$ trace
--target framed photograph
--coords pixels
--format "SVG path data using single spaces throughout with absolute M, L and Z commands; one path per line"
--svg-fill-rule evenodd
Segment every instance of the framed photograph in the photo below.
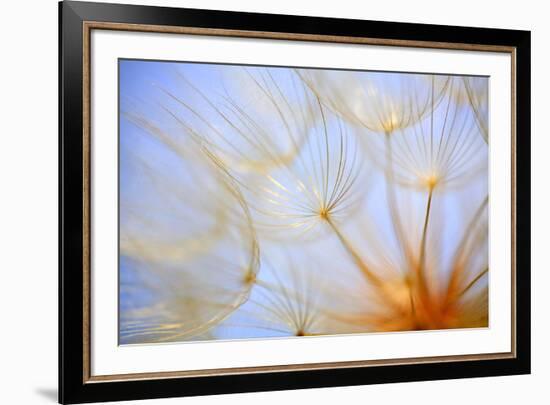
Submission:
M 74 403 L 519 374 L 530 373 L 530 32 L 522 31 L 77 2 L 59 3 L 60 21 L 60 363 L 59 402 Z

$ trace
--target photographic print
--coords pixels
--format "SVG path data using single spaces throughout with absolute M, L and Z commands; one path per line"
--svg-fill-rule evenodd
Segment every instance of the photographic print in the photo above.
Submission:
M 385 333 L 488 327 L 488 234 L 488 143 L 488 77 L 394 72 L 338 70 L 295 67 L 274 67 L 119 59 L 119 343 L 123 345 L 213 340 L 298 337 L 381 332 Z

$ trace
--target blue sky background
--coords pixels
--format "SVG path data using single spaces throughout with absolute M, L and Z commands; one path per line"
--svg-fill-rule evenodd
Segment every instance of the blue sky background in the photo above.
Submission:
M 165 201 L 161 201 L 150 184 L 143 179 L 136 158 L 147 163 L 155 172 L 172 176 L 180 172 L 183 193 L 201 193 L 201 184 L 193 186 L 194 178 L 185 170 L 188 163 L 181 161 L 181 156 L 167 150 L 165 146 L 150 137 L 140 128 L 124 117 L 126 112 L 143 115 L 168 131 L 182 131 L 177 123 L 166 115 L 158 106 L 166 106 L 177 111 L 182 107 L 168 98 L 162 89 L 173 91 L 182 99 L 200 104 L 199 98 L 182 85 L 177 76 L 181 75 L 205 94 L 223 94 L 224 90 L 239 91 L 232 83 L 224 82 L 220 74 L 243 69 L 240 67 L 190 63 L 131 60 L 119 60 L 120 127 L 119 154 L 120 161 L 119 188 L 122 201 L 139 202 L 138 206 L 158 208 L 158 212 L 152 213 L 150 219 L 169 226 L 171 215 Z M 262 257 L 260 275 L 268 283 L 293 283 L 292 277 L 284 271 L 277 275 L 272 274 L 277 269 L 293 267 L 304 269 L 322 291 L 333 282 L 330 269 L 353 268 L 353 264 L 338 244 L 336 238 L 324 234 L 315 241 L 282 243 L 260 238 Z M 442 250 L 436 254 L 443 265 L 451 261 L 453 249 L 463 231 L 465 220 L 487 191 L 487 173 L 479 179 L 457 191 L 453 190 L 436 197 L 433 202 L 440 218 L 446 218 L 443 224 L 432 223 Z M 376 233 L 389 252 L 396 249 L 396 242 L 391 233 L 391 219 L 388 212 L 383 174 L 373 165 L 366 161 L 364 171 L 368 173 L 368 180 L 358 186 L 367 189 L 361 207 L 351 219 L 343 222 L 343 229 L 360 244 L 362 237 L 361 223 L 375 223 Z M 251 299 L 219 326 L 196 338 L 225 339 L 289 336 L 287 328 L 269 321 L 260 328 L 253 325 L 256 320 L 250 314 L 259 311 L 261 306 L 270 305 L 270 299 L 264 292 L 253 289 Z M 148 264 L 122 254 L 120 258 L 120 314 L 122 321 L 130 311 L 154 304 L 160 298 L 140 285 Z M 426 202 L 426 193 L 402 189 L 398 194 L 403 202 L 403 212 L 422 213 Z M 354 270 L 345 270 L 338 281 L 351 286 L 361 282 Z M 125 204 L 121 204 L 120 223 L 123 228 L 128 217 L 125 211 Z M 396 76 L 381 74 L 391 88 Z M 274 75 L 283 75 L 288 68 L 270 68 Z M 416 233 L 422 215 L 409 229 Z M 219 249 L 222 255 L 229 254 L 228 245 Z M 246 93 L 244 89 L 239 99 L 246 103 Z M 333 116 L 329 129 L 334 129 L 336 124 Z M 217 126 L 219 118 L 212 116 L 212 122 Z M 203 189 L 211 190 L 212 185 L 207 184 Z

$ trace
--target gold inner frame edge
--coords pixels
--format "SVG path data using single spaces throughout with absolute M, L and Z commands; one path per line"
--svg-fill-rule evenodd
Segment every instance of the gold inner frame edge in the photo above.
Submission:
M 83 189 L 83 371 L 83 383 L 94 383 L 152 379 L 163 379 L 262 373 L 363 367 L 467 361 L 509 359 L 516 358 L 516 161 L 516 47 L 508 46 L 440 42 L 342 36 L 254 31 L 155 25 L 83 21 Z M 511 282 L 511 352 L 442 356 L 433 356 L 409 358 L 365 360 L 338 362 L 295 364 L 215 369 L 104 375 L 91 375 L 91 329 L 90 311 L 91 273 L 90 204 L 91 102 L 90 80 L 91 76 L 91 33 L 92 29 L 123 31 L 248 38 L 371 45 L 403 47 L 507 53 L 511 56 L 511 199 L 512 206 L 511 215 Z

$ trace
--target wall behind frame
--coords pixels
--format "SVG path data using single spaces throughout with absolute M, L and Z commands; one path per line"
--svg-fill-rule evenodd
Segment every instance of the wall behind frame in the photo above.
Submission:
M 5 22 L 0 27 L 2 49 L 0 105 L 0 185 L 0 275 L 0 298 L 2 338 L 0 342 L 0 376 L 3 382 L 0 397 L 1 403 L 53 404 L 57 396 L 57 147 L 57 0 L 29 0 L 25 2 L 8 2 L 1 7 Z M 533 355 L 531 376 L 503 377 L 295 391 L 132 402 L 147 404 L 211 404 L 238 405 L 294 403 L 366 403 L 411 404 L 518 403 L 542 404 L 546 395 L 545 384 L 550 378 L 550 326 L 547 321 L 550 304 L 550 280 L 547 231 L 550 227 L 550 194 L 547 177 L 550 172 L 550 122 L 547 118 L 550 95 L 550 57 L 548 51 L 550 33 L 543 1 L 527 0 L 521 2 L 464 0 L 445 4 L 435 0 L 359 2 L 351 0 L 328 1 L 290 0 L 265 1 L 243 0 L 123 0 L 118 1 L 126 3 L 318 16 L 532 30 L 532 143 L 532 178 L 533 192 L 532 199 Z

